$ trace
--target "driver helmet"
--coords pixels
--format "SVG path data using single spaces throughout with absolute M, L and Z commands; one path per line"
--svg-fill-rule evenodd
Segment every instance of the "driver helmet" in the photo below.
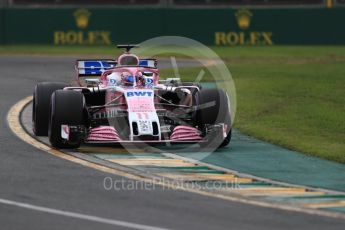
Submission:
M 127 86 L 134 86 L 135 82 L 135 76 L 134 76 L 129 73 L 123 73 L 121 77 L 121 79 L 122 85 Z

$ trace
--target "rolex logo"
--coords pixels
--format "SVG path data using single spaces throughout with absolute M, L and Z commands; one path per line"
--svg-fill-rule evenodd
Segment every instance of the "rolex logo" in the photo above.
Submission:
M 90 18 L 91 14 L 87 9 L 79 9 L 75 11 L 73 15 L 74 15 L 76 22 L 77 27 L 81 29 L 85 29 L 88 25 L 89 21 L 89 16 Z
M 242 29 L 247 29 L 250 25 L 252 14 L 249 10 L 243 9 L 239 10 L 238 10 L 235 14 L 238 24 L 238 26 Z

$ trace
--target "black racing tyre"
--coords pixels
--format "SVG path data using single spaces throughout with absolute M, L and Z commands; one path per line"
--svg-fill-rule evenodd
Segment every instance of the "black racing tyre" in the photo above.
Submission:
M 69 90 L 58 90 L 53 93 L 51 98 L 50 115 L 48 134 L 51 145 L 56 148 L 78 148 L 81 143 L 81 139 L 67 141 L 61 138 L 61 125 L 65 125 L 74 126 L 84 125 L 85 121 L 84 116 L 85 102 L 84 95 L 80 92 Z
M 34 134 L 37 136 L 47 136 L 48 134 L 49 111 L 50 103 L 50 99 L 53 92 L 57 90 L 62 89 L 68 85 L 64 83 L 59 83 L 43 82 L 37 84 L 34 89 L 33 97 L 32 118 L 33 126 L 32 126 Z
M 216 124 L 223 123 L 227 126 L 227 135 L 224 140 L 220 140 L 213 138 L 214 145 L 218 145 L 219 147 L 223 147 L 229 144 L 231 139 L 231 118 L 228 98 L 225 92 L 221 89 L 214 88 L 216 89 L 204 89 L 196 93 L 196 103 L 198 107 L 196 115 L 196 124 L 198 125 L 199 129 L 204 130 L 207 125 L 212 125 Z

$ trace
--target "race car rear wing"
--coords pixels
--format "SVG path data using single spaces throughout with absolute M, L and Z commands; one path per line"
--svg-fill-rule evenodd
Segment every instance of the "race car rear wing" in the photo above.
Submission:
M 78 77 L 92 77 L 101 76 L 102 73 L 107 70 L 113 69 L 117 67 L 117 61 L 112 59 L 95 60 L 91 60 L 87 59 L 89 60 L 77 60 L 76 65 L 75 67 L 78 75 Z M 155 59 L 140 59 L 138 68 L 139 67 L 153 68 L 157 68 L 157 60 Z
M 115 67 L 117 63 L 115 60 L 109 59 L 106 59 L 102 60 L 77 60 L 76 65 L 76 67 L 75 65 L 78 75 L 78 77 L 100 76 L 104 71 L 115 68 Z

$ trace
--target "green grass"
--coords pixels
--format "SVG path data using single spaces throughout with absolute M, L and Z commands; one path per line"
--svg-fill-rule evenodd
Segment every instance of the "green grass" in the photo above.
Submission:
M 345 115 L 345 57 L 342 62 L 326 63 L 309 62 L 302 64 L 256 64 L 254 69 L 249 69 L 242 65 L 234 65 L 233 70 L 237 91 L 238 108 L 236 120 L 236 126 L 244 132 L 264 140 L 306 153 L 339 162 L 345 163 L 345 125 L 344 121 Z
M 211 47 L 215 52 L 223 59 L 229 68 L 235 81 L 237 94 L 237 112 L 234 126 L 245 133 L 281 146 L 315 156 L 339 162 L 345 163 L 345 46 L 282 46 L 264 47 Z M 92 55 L 115 55 L 119 52 L 116 48 L 102 47 L 61 47 L 39 46 L 0 46 L 0 54 L 47 54 L 58 55 L 69 54 Z M 182 79 L 186 81 L 195 79 L 201 68 L 185 68 L 179 70 Z M 174 76 L 173 70 L 161 70 L 163 76 Z M 212 79 L 207 70 L 203 80 L 208 81 Z M 176 53 L 176 50 L 171 50 L 171 53 Z
M 345 163 L 345 47 L 332 47 L 328 46 L 312 47 L 292 47 L 287 46 L 283 47 L 253 47 L 213 48 L 225 61 L 231 72 L 235 82 L 237 94 L 237 111 L 235 123 L 235 127 L 245 133 L 256 137 L 260 139 L 311 155 L 339 162 Z M 201 68 L 179 69 L 183 80 L 194 80 Z M 169 76 L 174 73 L 170 70 L 163 70 L 162 73 Z M 207 81 L 213 79 L 207 72 L 203 80 Z

